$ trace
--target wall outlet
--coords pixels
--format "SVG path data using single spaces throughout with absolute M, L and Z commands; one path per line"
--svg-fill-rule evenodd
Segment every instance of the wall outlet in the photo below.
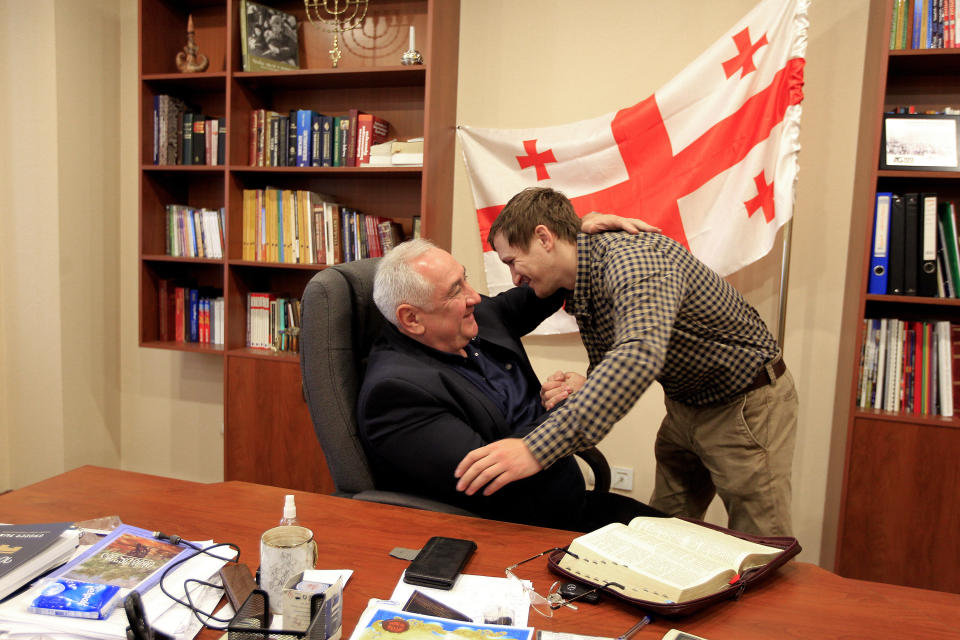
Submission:
M 620 490 L 629 491 L 633 491 L 633 469 L 625 467 L 611 467 L 611 488 Z

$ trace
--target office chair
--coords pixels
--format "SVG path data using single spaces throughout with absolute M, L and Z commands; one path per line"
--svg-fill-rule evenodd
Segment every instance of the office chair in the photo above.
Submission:
M 300 358 L 304 395 L 335 486 L 335 495 L 362 500 L 463 515 L 474 515 L 457 507 L 420 496 L 376 489 L 371 469 L 357 432 L 356 402 L 370 348 L 386 322 L 373 302 L 372 291 L 378 257 L 330 266 L 314 275 L 304 290 L 301 306 Z M 595 490 L 606 493 L 610 485 L 610 471 L 604 456 L 595 448 L 577 454 L 590 466 L 595 478 Z

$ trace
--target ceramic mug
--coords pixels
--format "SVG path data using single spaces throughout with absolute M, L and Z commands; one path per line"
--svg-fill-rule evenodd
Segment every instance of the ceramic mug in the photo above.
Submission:
M 318 549 L 311 530 L 300 526 L 283 525 L 272 528 L 262 534 L 260 546 L 260 588 L 267 592 L 271 613 L 282 614 L 282 597 L 284 585 L 289 578 L 303 571 L 313 569 L 316 565 Z

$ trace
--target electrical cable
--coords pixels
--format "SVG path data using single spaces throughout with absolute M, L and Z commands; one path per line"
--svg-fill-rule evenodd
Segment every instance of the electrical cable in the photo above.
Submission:
M 176 535 L 169 535 L 158 531 L 152 533 L 156 539 L 167 541 L 178 546 L 183 545 L 195 551 L 195 553 L 183 557 L 169 564 L 164 570 L 160 577 L 159 584 L 162 593 L 177 603 L 189 609 L 197 620 L 206 627 L 216 630 L 224 631 L 232 620 L 217 617 L 212 613 L 202 611 L 193 602 L 189 585 L 194 584 L 222 589 L 222 585 L 215 584 L 194 578 L 189 578 L 184 581 L 184 587 L 185 601 L 173 595 L 166 589 L 164 582 L 170 572 L 187 561 L 202 554 L 208 555 L 216 559 L 234 563 L 240 559 L 240 549 L 235 543 L 216 543 L 204 548 L 194 544 Z M 229 547 L 237 552 L 233 558 L 227 558 L 211 553 L 212 550 L 220 547 Z M 217 626 L 209 622 L 212 621 L 222 624 L 224 626 Z

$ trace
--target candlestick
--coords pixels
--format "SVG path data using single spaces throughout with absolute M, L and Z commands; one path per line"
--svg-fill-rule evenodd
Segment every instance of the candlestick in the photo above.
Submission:
M 409 28 L 409 49 L 402 54 L 401 60 L 401 64 L 406 65 L 416 65 L 423 64 L 423 59 L 420 53 L 415 48 L 415 29 L 412 24 Z

